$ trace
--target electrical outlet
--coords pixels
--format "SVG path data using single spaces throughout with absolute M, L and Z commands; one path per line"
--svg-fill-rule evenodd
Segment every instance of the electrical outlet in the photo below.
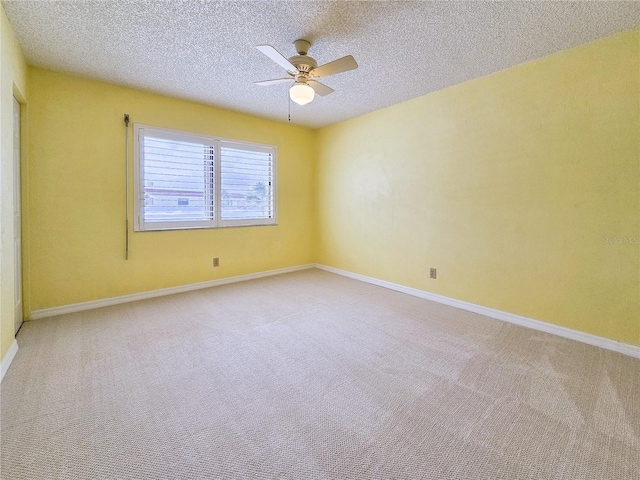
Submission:
M 434 268 L 430 268 L 430 278 L 432 279 L 436 279 L 436 269 Z
M 218 257 L 214 257 L 213 260 L 213 267 L 219 267 L 219 259 Z

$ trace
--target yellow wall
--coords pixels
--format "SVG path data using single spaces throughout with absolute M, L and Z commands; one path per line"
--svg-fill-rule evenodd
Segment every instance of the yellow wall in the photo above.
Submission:
M 313 217 L 314 213 L 313 156 L 301 155 L 316 138 L 312 130 L 126 88 L 38 69 L 30 68 L 28 192 L 28 237 L 26 275 L 29 288 L 25 292 L 25 308 L 27 312 L 51 307 L 309 263 L 313 262 Z M 278 146 L 278 226 L 130 233 L 130 260 L 124 261 L 125 215 L 123 113 L 130 114 L 132 122 Z M 220 268 L 212 268 L 212 257 L 220 257 Z M 133 198 L 133 182 L 129 187 Z
M 14 229 L 13 223 L 14 199 L 14 192 L 13 179 L 14 175 L 13 158 L 13 99 L 14 93 L 21 102 L 27 98 L 27 66 L 17 43 L 13 30 L 0 3 L 0 194 L 1 198 L 0 217 L 1 230 L 0 247 L 0 359 L 4 358 L 14 339 L 14 307 L 15 277 L 13 243 Z
M 313 262 L 313 261 L 640 346 L 640 245 L 633 241 L 640 236 L 640 31 L 634 31 L 604 39 L 316 131 L 35 68 L 29 69 L 28 154 L 23 169 L 24 226 L 25 312 L 62 305 Z M 131 232 L 131 259 L 124 261 L 123 113 L 130 113 L 133 122 L 275 145 L 279 148 L 279 226 L 162 232 Z M 429 266 L 438 268 L 438 280 L 428 280 Z M 221 257 L 221 267 L 213 269 L 210 259 Z
M 318 262 L 327 265 L 640 346 L 640 202 L 640 32 L 635 30 L 556 54 L 319 130 L 318 138 L 317 194 L 318 212 Z M 437 268 L 437 280 L 429 280 L 429 267 Z M 605 237 L 616 242 L 631 238 L 631 243 L 605 243 Z

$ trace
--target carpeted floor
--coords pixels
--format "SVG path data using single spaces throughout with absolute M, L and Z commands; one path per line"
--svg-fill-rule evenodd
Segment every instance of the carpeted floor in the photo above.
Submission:
M 1 386 L 1 478 L 5 480 L 76 479 L 510 479 L 640 479 L 640 361 L 632 358 L 316 270 L 306 271 L 25 323 L 18 337 L 20 349 Z

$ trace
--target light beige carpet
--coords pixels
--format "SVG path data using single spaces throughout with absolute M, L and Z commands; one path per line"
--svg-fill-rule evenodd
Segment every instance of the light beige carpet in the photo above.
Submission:
M 18 336 L 20 349 L 1 386 L 1 476 L 3 480 L 76 479 L 593 479 L 640 479 L 640 361 L 635 359 L 316 270 L 302 272 L 26 323 Z

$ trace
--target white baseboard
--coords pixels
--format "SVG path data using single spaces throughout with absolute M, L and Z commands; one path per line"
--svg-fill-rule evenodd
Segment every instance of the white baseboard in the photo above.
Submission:
M 18 342 L 14 339 L 13 343 L 12 343 L 4 357 L 0 362 L 0 382 L 1 382 L 9 368 L 14 358 L 18 351 Z
M 307 264 L 298 266 L 285 268 L 173 287 L 109 298 L 32 311 L 29 319 L 38 319 L 125 303 L 233 283 L 308 269 L 313 267 L 333 273 L 418 297 L 483 315 L 492 318 L 548 333 L 617 352 L 640 359 L 640 347 L 620 342 L 518 315 L 444 296 L 359 274 L 319 264 Z M 2 378 L 18 350 L 17 342 L 14 342 L 2 361 Z
M 409 287 L 320 264 L 315 264 L 316 268 L 347 277 L 376 285 L 425 299 L 483 315 L 492 318 L 519 325 L 528 328 L 552 334 L 634 357 L 640 359 L 640 347 L 624 343 L 563 327 L 537 320 L 448 297 Z
M 32 311 L 29 318 L 32 320 L 88 310 L 125 303 L 179 293 L 213 287 L 221 285 L 256 279 L 264 277 L 288 273 L 313 268 L 314 264 L 308 264 L 230 277 L 173 287 L 166 288 L 120 296 L 43 309 L 36 310 Z

